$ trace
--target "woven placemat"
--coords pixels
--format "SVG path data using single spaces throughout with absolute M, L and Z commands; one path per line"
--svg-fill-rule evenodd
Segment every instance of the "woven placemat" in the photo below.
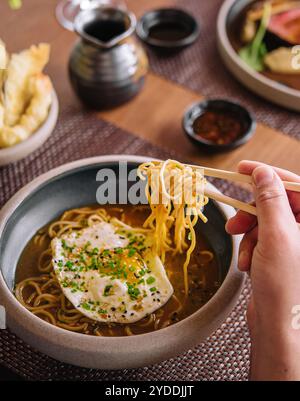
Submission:
M 27 379 L 36 380 L 114 380 L 118 381 L 141 380 L 247 380 L 249 365 L 249 341 L 245 316 L 245 312 L 250 290 L 248 282 L 236 307 L 224 324 L 204 343 L 180 356 L 169 360 L 157 365 L 134 370 L 108 371 L 85 369 L 62 363 L 38 352 L 29 346 L 8 330 L 0 330 L 0 364 L 4 365 Z M 42 173 L 61 164 L 85 157 L 108 154 L 140 154 L 160 158 L 177 157 L 167 151 L 156 147 L 103 121 L 98 120 L 92 113 L 69 109 L 62 113 L 56 129 L 50 138 L 43 147 L 25 159 L 13 165 L 0 168 L 0 207 L 19 189 Z M 226 194 L 248 200 L 248 194 L 236 187 L 227 184 L 221 181 L 213 181 Z
M 153 51 L 149 50 L 150 65 L 153 71 L 194 91 L 199 92 L 206 97 L 227 97 L 240 102 L 254 112 L 258 120 L 289 135 L 300 138 L 299 119 L 299 113 L 289 111 L 268 102 L 257 96 L 242 86 L 226 69 L 218 53 L 216 37 L 216 25 L 217 15 L 224 0 L 210 0 L 206 1 L 194 0 L 175 0 L 178 7 L 188 10 L 199 21 L 201 30 L 199 38 L 193 45 L 179 53 L 171 56 L 159 56 Z

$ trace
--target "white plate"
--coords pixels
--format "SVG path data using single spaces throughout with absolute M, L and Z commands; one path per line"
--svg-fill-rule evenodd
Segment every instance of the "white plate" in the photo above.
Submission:
M 240 58 L 230 43 L 227 32 L 227 27 L 232 21 L 249 3 L 253 2 L 253 0 L 226 0 L 220 9 L 217 21 L 217 36 L 219 52 L 226 66 L 237 79 L 249 89 L 261 96 L 277 104 L 293 110 L 300 111 L 300 91 L 290 88 L 271 79 L 266 77 L 252 69 L 246 64 Z
M 48 116 L 44 123 L 40 127 L 38 130 L 27 139 L 20 143 L 11 147 L 5 148 L 0 149 L 0 167 L 24 158 L 39 148 L 46 141 L 53 131 L 55 127 L 57 121 L 59 110 L 58 98 L 55 91 L 53 89 L 52 98 L 52 102 Z

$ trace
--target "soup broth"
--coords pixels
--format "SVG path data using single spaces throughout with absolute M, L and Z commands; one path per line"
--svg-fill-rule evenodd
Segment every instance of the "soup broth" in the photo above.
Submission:
M 82 315 L 82 320 L 72 323 L 72 319 L 67 321 L 67 326 L 63 316 L 73 317 L 71 311 L 75 309 L 66 298 L 64 307 L 66 311 L 62 311 L 62 304 L 46 309 L 54 319 L 50 318 L 49 313 L 35 312 L 37 316 L 49 322 L 70 330 L 91 335 L 110 336 L 122 336 L 147 333 L 166 327 L 179 321 L 194 313 L 212 297 L 221 285 L 221 273 L 215 256 L 211 247 L 197 229 L 197 246 L 192 255 L 188 269 L 189 295 L 185 296 L 183 271 L 182 267 L 186 256 L 185 253 L 178 255 L 168 254 L 164 265 L 169 279 L 174 289 L 174 294 L 165 305 L 148 316 L 137 322 L 129 324 L 103 323 L 92 320 Z M 39 271 L 38 267 L 41 257 L 47 259 L 45 263 L 51 264 L 51 254 L 41 255 L 50 247 L 51 237 L 47 234 L 50 224 L 37 232 L 35 236 L 29 241 L 20 258 L 16 273 L 16 286 L 24 280 L 32 277 L 38 279 L 39 291 L 53 294 L 57 297 L 65 297 L 58 283 L 55 283 L 55 277 L 53 271 L 46 273 Z M 148 216 L 150 210 L 148 206 L 124 206 L 120 207 L 103 207 L 110 216 L 114 216 L 133 227 L 142 227 L 143 223 Z M 38 296 L 35 284 L 25 286 L 22 295 L 23 304 L 30 310 Z M 91 210 L 95 212 L 98 207 L 92 206 Z
M 149 35 L 151 38 L 166 41 L 177 41 L 183 39 L 188 36 L 190 32 L 188 28 L 183 24 L 176 23 L 170 22 L 163 22 L 165 23 L 160 23 L 150 27 L 149 31 Z

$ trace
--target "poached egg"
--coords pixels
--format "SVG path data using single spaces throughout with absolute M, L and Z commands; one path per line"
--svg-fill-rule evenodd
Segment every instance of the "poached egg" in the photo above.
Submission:
M 84 315 L 98 322 L 133 323 L 142 319 L 160 308 L 169 300 L 173 293 L 173 288 L 168 278 L 164 267 L 159 257 L 152 252 L 150 247 L 146 245 L 146 236 L 132 232 L 124 231 L 108 222 L 100 222 L 86 228 L 68 233 L 52 240 L 52 261 L 55 273 L 63 292 L 69 301 Z

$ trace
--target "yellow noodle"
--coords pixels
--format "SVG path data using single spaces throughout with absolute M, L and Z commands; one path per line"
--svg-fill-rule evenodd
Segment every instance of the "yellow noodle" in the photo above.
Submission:
M 43 316 L 49 319 L 47 320 L 54 325 L 56 325 L 56 321 L 52 314 L 49 312 L 45 310 L 41 309 L 42 310 L 36 310 L 32 311 L 33 314 L 39 316 Z
M 129 231 L 143 238 L 149 234 L 154 237 L 154 245 L 164 261 L 167 252 L 181 253 L 187 251 L 187 257 L 184 269 L 186 276 L 189 258 L 195 245 L 195 234 L 194 227 L 201 214 L 188 218 L 180 205 L 175 208 L 170 203 L 162 205 L 150 205 L 150 214 L 143 229 L 139 227 L 133 228 L 126 223 L 126 217 L 123 208 L 114 208 L 119 217 L 111 217 L 105 209 L 89 207 L 68 210 L 56 221 L 49 225 L 47 229 L 40 230 L 34 238 L 34 243 L 45 248 L 39 258 L 37 269 L 42 273 L 38 276 L 26 278 L 17 284 L 15 288 L 15 294 L 18 300 L 31 312 L 48 322 L 65 329 L 76 332 L 93 334 L 97 336 L 116 335 L 115 328 L 122 329 L 123 335 L 134 335 L 131 325 L 99 324 L 81 314 L 69 301 L 64 295 L 52 267 L 51 258 L 52 254 L 50 243 L 52 238 L 60 236 L 73 230 L 81 229 L 102 221 L 110 222 L 122 230 Z M 173 298 L 178 305 L 172 308 L 166 314 L 162 308 L 136 324 L 137 330 L 147 328 L 149 331 L 165 327 L 172 323 L 172 316 L 181 312 L 183 307 L 181 301 L 173 294 Z M 187 231 L 191 232 L 191 242 L 186 241 Z M 172 239 L 171 232 L 174 228 L 175 233 Z M 170 166 L 165 166 L 165 172 Z M 141 210 L 140 206 L 135 210 Z M 203 255 L 209 255 L 203 251 Z M 148 188 L 149 195 L 151 190 Z
M 46 302 L 45 301 L 49 304 L 54 303 L 52 304 L 56 304 L 58 301 L 57 297 L 55 295 L 49 294 L 41 294 L 36 297 L 33 304 L 34 307 L 39 306 L 42 302 L 42 301 Z
M 59 322 L 55 323 L 60 327 L 66 329 L 70 331 L 78 332 L 82 332 L 86 331 L 88 327 L 88 323 L 84 323 L 80 325 L 81 324 L 76 325 L 66 324 Z
M 27 299 L 26 302 L 26 304 L 31 304 L 34 299 L 36 298 L 37 294 L 33 292 Z
M 208 263 L 212 261 L 214 257 L 213 253 L 212 252 L 207 250 L 204 250 L 200 252 L 200 255 L 204 255 L 209 257 L 207 258 L 209 259 L 205 260 L 205 263 Z
M 145 222 L 144 227 L 149 227 L 154 229 L 154 239 L 156 251 L 164 262 L 166 253 L 171 250 L 175 253 L 182 253 L 187 249 L 185 262 L 183 266 L 185 294 L 188 295 L 188 266 L 190 262 L 191 255 L 195 248 L 196 244 L 196 235 L 194 227 L 199 218 L 204 222 L 208 221 L 202 212 L 203 207 L 207 204 L 208 199 L 204 194 L 204 186 L 206 182 L 200 171 L 192 168 L 173 160 L 167 160 L 163 162 L 150 162 L 140 165 L 138 171 L 138 176 L 143 180 L 147 179 L 145 192 L 151 209 L 151 214 Z M 171 235 L 172 229 L 174 232 L 173 239 Z M 191 244 L 186 243 L 188 238 Z
M 99 329 L 98 328 L 94 330 L 94 334 L 97 336 L 103 336 L 103 335 Z
M 125 327 L 125 332 L 128 336 L 132 336 L 133 334 L 133 333 L 129 326 L 127 324 Z
M 40 271 L 44 273 L 49 272 L 52 270 L 52 262 L 51 264 L 52 257 L 52 253 L 51 249 L 48 248 L 48 249 L 42 252 L 39 258 L 38 265 L 39 272 Z M 47 259 L 48 256 L 48 261 Z
M 159 329 L 162 329 L 170 325 L 171 321 L 168 319 L 169 320 L 165 320 L 160 326 Z
M 160 318 L 156 318 L 158 319 L 155 319 L 154 328 L 154 330 L 158 330 L 161 319 Z
M 151 325 L 152 323 L 153 325 L 154 317 L 153 319 L 154 315 L 155 314 L 150 314 L 149 316 L 143 319 L 139 322 L 139 326 L 142 327 L 147 327 Z

